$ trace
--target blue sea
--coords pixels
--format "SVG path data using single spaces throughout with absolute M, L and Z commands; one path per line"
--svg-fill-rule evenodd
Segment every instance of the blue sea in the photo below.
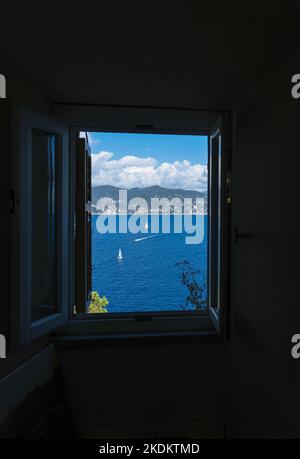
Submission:
M 186 302 L 189 292 L 186 286 L 182 284 L 181 278 L 182 266 L 176 266 L 178 262 L 187 261 L 192 269 L 200 272 L 195 275 L 198 284 L 204 286 L 206 295 L 207 251 L 207 219 L 205 215 L 205 230 L 204 241 L 197 245 L 187 245 L 185 239 L 186 233 L 174 234 L 172 222 L 175 216 L 171 216 L 171 234 L 151 234 L 151 216 L 148 216 L 148 222 L 149 234 L 133 234 L 129 233 L 125 234 L 99 234 L 96 227 L 97 216 L 95 214 L 92 218 L 92 289 L 108 299 L 108 313 L 122 312 L 172 311 L 193 310 L 195 306 Z M 122 260 L 117 259 L 121 248 Z

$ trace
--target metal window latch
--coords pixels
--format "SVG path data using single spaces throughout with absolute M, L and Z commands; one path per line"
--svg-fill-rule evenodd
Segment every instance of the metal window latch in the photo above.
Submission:
M 245 239 L 250 240 L 254 238 L 253 234 L 249 233 L 243 233 L 238 231 L 240 230 L 236 227 L 235 226 L 234 232 L 234 236 L 235 244 L 239 244 L 238 243 L 240 239 Z

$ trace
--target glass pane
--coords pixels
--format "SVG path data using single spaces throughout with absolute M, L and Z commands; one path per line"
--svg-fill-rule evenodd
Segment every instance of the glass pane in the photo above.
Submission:
M 92 172 L 92 290 L 87 313 L 149 313 L 174 312 L 187 313 L 191 311 L 207 314 L 207 259 L 208 243 L 207 239 L 208 201 L 208 140 L 207 136 L 95 132 L 87 134 L 91 145 Z
M 32 320 L 34 321 L 53 313 L 57 312 L 56 303 L 56 248 L 57 239 L 56 236 L 56 220 L 57 206 L 56 199 L 57 189 L 55 135 L 50 134 L 33 128 L 32 135 Z

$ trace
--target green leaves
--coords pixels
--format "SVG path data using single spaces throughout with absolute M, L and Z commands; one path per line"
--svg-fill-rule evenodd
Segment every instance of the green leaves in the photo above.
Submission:
M 189 309 L 191 305 L 195 307 L 196 310 L 204 310 L 207 308 L 206 287 L 206 279 L 203 280 L 200 286 L 197 280 L 199 273 L 200 275 L 200 270 L 195 270 L 186 259 L 175 264 L 181 269 L 180 278 L 181 276 L 181 282 L 188 290 L 188 294 L 185 305 L 182 309 Z
M 98 292 L 94 291 L 90 293 L 90 298 L 89 298 L 91 302 L 88 309 L 89 313 L 94 314 L 105 313 L 109 312 L 108 311 L 106 307 L 109 303 L 109 302 L 105 296 L 101 297 L 100 296 Z

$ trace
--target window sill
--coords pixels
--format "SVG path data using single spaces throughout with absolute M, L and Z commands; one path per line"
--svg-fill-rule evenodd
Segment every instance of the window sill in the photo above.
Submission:
M 201 314 L 192 314 L 180 315 L 176 314 L 168 315 L 154 315 L 150 316 L 149 314 L 135 316 L 127 315 L 115 317 L 105 315 L 103 318 L 96 315 L 85 314 L 76 316 L 68 322 L 66 326 L 62 329 L 62 334 L 70 336 L 77 335 L 113 335 L 117 334 L 125 335 L 135 333 L 151 333 L 155 334 L 160 333 L 178 333 L 182 332 L 186 333 L 191 332 L 214 331 L 216 330 L 210 316 Z
M 93 317 L 88 319 L 76 318 L 68 322 L 66 326 L 58 332 L 55 341 L 58 346 L 67 349 L 79 348 L 84 347 L 136 345 L 159 344 L 180 344 L 203 343 L 220 343 L 224 342 L 223 338 L 218 333 L 214 325 L 212 320 L 209 316 L 179 317 L 155 317 L 150 320 L 137 320 L 131 317 L 120 319 L 104 319 Z
M 100 347 L 141 346 L 147 345 L 192 344 L 222 344 L 224 342 L 220 336 L 216 331 L 202 331 L 200 332 L 146 333 L 141 333 L 97 335 L 84 335 L 62 336 L 58 336 L 54 338 L 57 349 L 68 350 L 94 348 Z

